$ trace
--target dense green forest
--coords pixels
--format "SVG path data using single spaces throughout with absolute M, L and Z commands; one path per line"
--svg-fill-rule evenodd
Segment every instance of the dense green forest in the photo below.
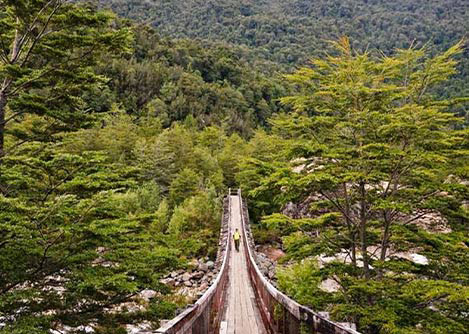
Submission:
M 466 36 L 469 30 L 469 3 L 464 0 L 433 0 L 429 1 L 409 0 L 388 1 L 384 0 L 354 0 L 350 1 L 332 0 L 249 0 L 245 1 L 227 0 L 217 0 L 201 1 L 196 0 L 152 1 L 130 0 L 99 0 L 103 6 L 111 8 L 118 14 L 150 24 L 161 34 L 177 38 L 198 39 L 206 43 L 223 42 L 237 47 L 238 52 L 246 59 L 266 71 L 271 71 L 274 63 L 285 69 L 304 64 L 313 56 L 324 56 L 325 52 L 331 50 L 328 41 L 344 36 L 349 36 L 355 48 L 362 50 L 378 50 L 387 54 L 393 53 L 396 48 L 407 48 L 412 45 L 422 46 L 426 45 L 432 52 L 445 50 Z M 445 96 L 469 96 L 469 62 L 468 51 L 459 57 L 463 60 L 459 67 L 460 75 L 455 77 L 443 87 L 439 88 L 439 94 Z M 467 109 L 457 108 L 458 112 L 466 113 Z
M 95 101 L 104 109 L 109 109 L 109 104 L 118 103 L 128 113 L 138 117 L 143 116 L 159 117 L 167 128 L 173 121 L 180 121 L 192 116 L 199 128 L 214 125 L 222 126 L 229 132 L 236 132 L 246 136 L 252 134 L 252 130 L 259 125 L 266 125 L 269 117 L 279 110 L 278 97 L 285 94 L 286 86 L 281 84 L 281 76 L 271 78 L 255 70 L 247 64 L 238 60 L 238 54 L 227 47 L 215 46 L 208 49 L 197 43 L 186 40 L 173 41 L 160 37 L 149 28 L 139 27 L 134 45 L 135 51 L 133 57 L 118 59 L 104 64 L 99 68 L 99 72 L 110 78 L 109 95 L 104 101 Z
M 80 325 L 92 323 L 99 333 L 119 333 L 125 330 L 119 325 L 151 320 L 156 328 L 160 319 L 173 317 L 177 308 L 188 301 L 173 297 L 169 287 L 159 282 L 163 275 L 173 270 L 186 268 L 191 259 L 207 256 L 213 259 L 217 251 L 221 198 L 234 180 L 237 145 L 280 108 L 277 98 L 285 94 L 285 87 L 238 61 L 234 52 L 222 47 L 206 48 L 194 42 L 169 40 L 158 36 L 152 29 L 123 22 L 110 13 L 97 11 L 94 5 L 79 6 L 61 1 L 1 1 L 0 36 L 2 40 L 0 76 L 1 147 L 0 180 L 0 333 L 49 333 L 49 329 L 74 328 L 80 333 Z M 160 297 L 152 299 L 143 312 L 124 311 L 117 313 L 109 311 L 136 298 L 138 292 L 145 289 L 156 291 Z
M 327 0 L 312 1 L 302 0 L 270 0 L 246 1 L 224 0 L 200 1 L 195 0 L 155 1 L 140 1 L 100 0 L 101 5 L 108 5 L 118 14 L 153 25 L 162 34 L 180 38 L 196 38 L 213 41 L 224 41 L 231 44 L 245 46 L 254 49 L 257 56 L 280 63 L 293 64 L 303 63 L 312 56 L 320 54 L 326 45 L 326 40 L 335 39 L 343 35 L 349 35 L 355 47 L 377 49 L 388 52 L 396 48 L 407 48 L 414 42 L 421 44 L 429 42 L 441 48 L 447 48 L 463 37 L 468 31 L 469 6 L 466 1 L 460 0 L 443 1 L 439 0 L 423 1 L 411 0 L 388 1 L 378 0 L 355 0 L 351 1 Z
M 267 136 L 262 136 L 264 151 L 242 160 L 237 178 L 249 196 L 252 215 L 260 221 L 255 231 L 255 239 L 286 251 L 277 275 L 279 287 L 300 302 L 317 310 L 327 310 L 337 319 L 356 323 L 360 332 L 373 334 L 390 333 L 466 333 L 468 326 L 469 271 L 468 206 L 468 132 L 453 129 L 461 120 L 444 111 L 448 107 L 433 99 L 428 88 L 450 78 L 456 65 L 453 57 L 462 52 L 460 44 L 430 59 L 420 50 L 404 50 L 392 58 L 353 52 L 348 39 L 344 38 L 336 43 L 337 55 L 326 59 L 315 59 L 310 67 L 300 69 L 285 79 L 297 85 L 299 92 L 281 99 L 282 103 L 292 105 L 294 112 L 274 116 L 271 120 L 272 130 Z
M 241 186 L 248 199 L 256 240 L 285 250 L 278 266 L 278 286 L 298 301 L 317 310 L 330 311 L 334 320 L 355 322 L 364 334 L 464 334 L 469 325 L 469 261 L 468 162 L 469 134 L 462 118 L 449 111 L 464 110 L 463 99 L 448 98 L 465 95 L 467 46 L 458 42 L 467 30 L 466 2 L 367 1 L 327 2 L 285 1 L 224 1 L 112 1 L 112 8 L 122 15 L 152 23 L 153 27 L 123 19 L 88 2 L 51 0 L 0 0 L 0 333 L 31 334 L 87 332 L 90 325 L 97 334 L 126 333 L 125 325 L 148 321 L 153 329 L 189 302 L 160 280 L 171 271 L 188 269 L 193 259 L 216 256 L 222 201 L 229 187 Z M 437 231 L 414 223 L 428 213 L 438 216 Z M 310 57 L 311 64 L 287 75 L 273 72 L 302 62 Z M 424 264 L 392 255 L 401 251 L 425 257 Z M 334 280 L 341 289 L 327 292 L 319 288 L 324 280 Z M 345 32 L 351 36 L 327 44 L 331 56 L 324 57 L 325 39 L 334 39 Z M 142 290 L 156 291 L 149 301 L 138 297 Z M 130 302 L 143 306 L 136 311 L 120 306 Z M 350 261 L 339 261 L 337 256 L 344 252 Z M 405 48 L 386 57 L 394 46 Z M 420 48 L 428 40 L 432 47 Z

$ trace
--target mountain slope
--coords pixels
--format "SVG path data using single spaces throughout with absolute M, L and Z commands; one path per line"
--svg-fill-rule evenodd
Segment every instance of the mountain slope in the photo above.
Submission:
M 354 48 L 361 50 L 368 49 L 390 54 L 397 48 L 407 48 L 413 45 L 419 47 L 425 45 L 433 51 L 445 50 L 467 36 L 469 29 L 469 2 L 465 0 L 431 0 L 427 1 L 411 0 L 350 0 L 346 1 L 338 0 L 207 0 L 99 0 L 101 6 L 109 8 L 122 16 L 152 24 L 160 34 L 176 38 L 200 39 L 207 43 L 222 42 L 235 46 L 245 59 L 256 65 L 264 72 L 271 72 L 273 68 L 282 68 L 288 70 L 298 65 L 305 64 L 311 57 L 323 56 L 330 46 L 327 41 L 334 40 L 343 35 L 349 36 Z M 438 88 L 437 95 L 441 97 L 469 96 L 469 51 L 467 47 L 458 69 L 459 74 L 443 87 Z M 461 116 L 465 115 L 469 122 L 469 114 L 465 106 L 456 106 L 453 110 Z
M 357 48 L 371 47 L 389 51 L 397 47 L 408 47 L 414 40 L 419 43 L 429 42 L 439 48 L 446 48 L 467 34 L 469 26 L 469 2 L 462 0 L 432 0 L 428 1 L 408 0 L 387 1 L 379 0 L 320 0 L 316 1 L 302 0 L 269 1 L 237 0 L 175 0 L 171 1 L 163 0 L 99 0 L 103 6 L 108 6 L 121 15 L 150 23 L 162 33 L 174 37 L 183 37 L 225 41 L 232 44 L 242 45 L 255 49 L 258 56 L 287 64 L 295 64 L 303 61 L 323 48 L 325 40 L 335 39 L 341 35 L 349 35 Z

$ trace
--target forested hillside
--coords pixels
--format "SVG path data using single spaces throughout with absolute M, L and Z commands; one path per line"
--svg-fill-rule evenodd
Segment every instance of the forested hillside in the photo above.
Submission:
M 384 0 L 354 0 L 350 1 L 332 0 L 281 0 L 217 0 L 201 1 L 195 0 L 153 1 L 133 0 L 99 0 L 102 5 L 111 8 L 118 14 L 147 23 L 155 27 L 163 35 L 179 38 L 194 38 L 212 42 L 219 41 L 242 47 L 246 58 L 255 63 L 266 60 L 279 64 L 286 68 L 305 63 L 310 57 L 324 55 L 325 50 L 330 50 L 329 40 L 333 40 L 345 35 L 349 36 L 355 48 L 360 49 L 379 50 L 388 54 L 393 53 L 396 48 L 406 48 L 412 45 L 427 45 L 430 50 L 443 50 L 465 37 L 469 30 L 469 3 L 464 0 L 433 0 L 429 1 L 409 0 L 388 1 Z M 457 96 L 468 95 L 469 79 L 469 58 L 466 50 L 460 68 L 460 75 L 441 90 L 439 94 Z
M 330 0 L 311 1 L 307 0 L 253 0 L 239 1 L 235 0 L 183 1 L 100 0 L 101 5 L 109 6 L 118 14 L 153 25 L 162 34 L 180 38 L 196 38 L 214 41 L 223 41 L 236 45 L 243 45 L 254 49 L 257 56 L 281 63 L 292 64 L 302 63 L 312 56 L 320 54 L 325 46 L 325 40 L 335 39 L 343 35 L 349 36 L 356 48 L 375 48 L 389 52 L 396 48 L 406 48 L 414 41 L 421 44 L 427 42 L 440 48 L 446 48 L 463 38 L 469 28 L 469 4 L 463 0 L 433 0 L 429 1 L 407 0 L 390 1 L 380 0 L 354 0 L 350 1 Z
M 207 48 L 196 42 L 185 40 L 171 40 L 159 37 L 156 32 L 144 27 L 136 28 L 133 56 L 107 61 L 100 66 L 99 72 L 110 78 L 109 89 L 105 91 L 104 101 L 97 101 L 105 111 L 113 103 L 119 103 L 125 111 L 135 116 L 149 115 L 160 118 L 165 126 L 169 126 L 172 122 L 184 120 L 189 116 L 193 117 L 198 127 L 217 125 L 225 127 L 228 131 L 248 135 L 259 125 L 266 125 L 269 117 L 279 110 L 278 98 L 286 92 L 286 86 L 281 84 L 281 76 L 268 77 L 245 62 L 239 60 L 239 55 L 232 49 L 218 45 Z
M 283 252 L 274 277 L 279 288 L 310 308 L 330 312 L 333 320 L 354 322 L 363 334 L 466 334 L 469 323 L 469 161 L 469 132 L 463 118 L 452 112 L 466 108 L 464 101 L 447 97 L 467 95 L 467 45 L 459 40 L 467 32 L 467 1 L 136 1 L 100 1 L 125 16 L 154 25 L 144 25 L 99 9 L 95 2 L 52 0 L 0 0 L 0 334 L 120 334 L 154 331 L 163 319 L 169 319 L 194 300 L 166 278 L 193 270 L 202 261 L 214 260 L 217 250 L 223 198 L 229 187 L 241 187 L 248 201 L 256 241 Z M 292 68 L 310 58 L 313 62 L 296 70 Z M 323 57 L 326 43 L 331 56 Z M 394 47 L 405 48 L 389 55 Z M 335 38 L 346 33 L 350 38 Z M 415 47 L 407 48 L 415 38 Z

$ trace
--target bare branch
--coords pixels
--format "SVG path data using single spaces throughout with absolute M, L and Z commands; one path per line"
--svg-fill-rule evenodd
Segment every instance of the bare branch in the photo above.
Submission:
M 20 66 L 23 67 L 29 59 L 29 58 L 36 46 L 43 37 L 53 17 L 61 6 L 62 6 L 62 2 L 58 2 L 48 17 L 41 31 L 34 39 L 31 45 L 26 53 L 26 55 L 22 62 Z
M 19 52 L 15 58 L 16 59 L 12 59 L 12 63 L 13 63 L 18 59 L 20 54 L 23 47 L 27 42 L 30 38 L 30 36 L 40 17 L 43 13 L 52 3 L 58 1 L 56 0 L 51 0 L 43 6 L 36 15 L 32 22 L 29 26 L 27 30 L 22 37 L 18 43 L 20 52 Z
M 403 225 L 407 225 L 420 218 L 426 215 L 426 213 L 421 213 L 423 214 L 420 214 L 409 219 L 403 223 Z
M 348 215 L 348 214 L 340 204 L 329 196 L 324 192 L 323 191 L 319 191 L 319 193 L 323 196 L 335 206 L 350 222 L 354 223 L 354 219 Z
M 5 45 L 3 40 L 0 35 L 0 49 L 1 51 L 0 56 L 4 63 L 6 64 L 10 64 L 10 59 L 9 59 L 7 50 L 8 50 Z
M 53 3 L 58 1 L 56 0 L 50 0 L 47 4 L 43 6 L 37 14 L 35 18 L 21 38 L 18 42 L 17 48 L 18 47 L 17 51 L 14 57 L 12 57 L 11 63 L 16 63 L 19 59 L 25 48 L 25 47 L 29 42 L 33 38 L 32 33 L 44 11 L 50 7 Z M 41 34 L 46 30 L 49 24 L 51 19 L 55 13 L 57 9 L 61 7 L 61 1 L 59 1 L 56 4 L 54 9 L 46 21 L 42 30 L 34 39 L 35 41 L 42 38 Z M 24 62 L 19 66 L 24 66 Z M 28 53 L 32 50 L 29 48 Z M 34 47 L 34 41 L 32 46 Z

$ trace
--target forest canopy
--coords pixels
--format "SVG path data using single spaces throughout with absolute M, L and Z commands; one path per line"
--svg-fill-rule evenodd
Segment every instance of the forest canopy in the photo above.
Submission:
M 250 145 L 258 145 L 259 139 L 267 149 L 244 159 L 236 177 L 249 197 L 251 213 L 259 221 L 255 233 L 257 239 L 284 250 L 283 267 L 277 268 L 278 285 L 291 296 L 315 310 L 328 310 L 335 320 L 355 323 L 360 332 L 369 334 L 400 333 L 464 333 L 468 327 L 469 284 L 468 231 L 468 130 L 455 130 L 463 120 L 448 112 L 448 104 L 434 99 L 430 87 L 449 80 L 457 65 L 456 57 L 463 51 L 461 42 L 433 57 L 418 49 L 401 50 L 395 57 L 379 56 L 354 50 L 348 38 L 343 38 L 334 43 L 337 52 L 326 58 L 315 58 L 308 67 L 304 67 L 285 77 L 299 88 L 294 94 L 281 99 L 282 103 L 292 106 L 293 112 L 271 117 L 271 134 L 253 138 Z
M 318 311 L 329 311 L 334 320 L 354 322 L 364 334 L 466 334 L 469 299 L 468 129 L 463 117 L 467 93 L 467 1 L 230 1 L 99 1 L 29 0 L 0 0 L 0 334 L 50 334 L 52 330 L 81 334 L 91 328 L 96 334 L 127 333 L 127 326 L 145 323 L 153 330 L 192 301 L 163 280 L 169 273 L 190 271 L 194 260 L 216 258 L 223 198 L 229 187 L 241 187 L 248 200 L 256 241 L 283 249 L 285 256 L 278 264 L 277 283 L 281 290 Z M 429 213 L 438 217 L 442 229 L 435 231 L 413 223 Z M 332 280 L 341 288 L 331 293 L 319 289 L 323 281 Z M 395 255 L 410 251 L 426 259 L 423 264 Z M 336 256 L 345 256 L 349 261 L 319 261 Z M 153 298 L 141 299 L 141 291 L 151 291 Z M 122 19 L 117 13 L 139 21 Z
M 350 1 L 332 0 L 263 0 L 259 1 L 217 0 L 202 1 L 192 0 L 155 1 L 125 0 L 99 0 L 103 7 L 110 8 L 120 15 L 152 25 L 162 35 L 177 38 L 185 38 L 201 40 L 204 44 L 225 43 L 235 48 L 242 57 L 267 72 L 279 67 L 283 70 L 290 70 L 296 66 L 306 64 L 311 57 L 323 57 L 326 51 L 333 51 L 327 41 L 336 39 L 347 35 L 356 50 L 374 50 L 389 55 L 394 53 L 396 49 L 405 49 L 413 45 L 418 47 L 427 46 L 430 52 L 442 52 L 467 36 L 469 29 L 469 3 L 464 0 L 433 0 L 429 1 L 409 0 L 354 0 Z M 466 49 L 459 57 L 458 74 L 441 87 L 435 87 L 439 95 L 445 97 L 469 96 L 469 55 Z M 460 106 L 454 109 L 462 115 L 467 115 L 467 107 Z

